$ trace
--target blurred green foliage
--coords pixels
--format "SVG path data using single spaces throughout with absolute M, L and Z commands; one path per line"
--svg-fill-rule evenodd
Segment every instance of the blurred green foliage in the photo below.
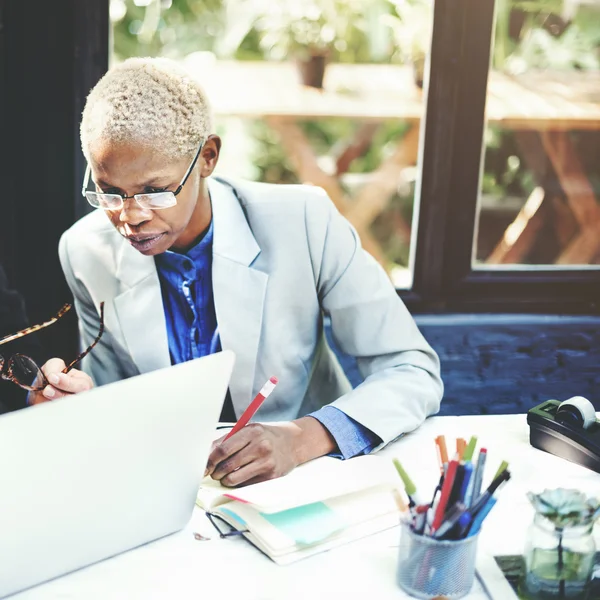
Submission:
M 514 73 L 518 73 L 537 68 L 564 69 L 600 69 L 600 5 L 589 2 L 564 2 L 564 0 L 497 0 L 497 14 L 493 63 L 494 67 Z
M 217 42 L 225 30 L 225 14 L 222 0 L 153 0 L 148 3 L 131 0 L 111 0 L 111 13 L 113 28 L 113 52 L 115 60 L 121 60 L 133 56 L 165 56 L 175 58 L 180 58 L 194 51 L 214 51 Z
M 305 45 L 326 46 L 333 62 L 387 62 L 393 52 L 387 28 L 380 18 L 382 14 L 389 14 L 393 11 L 389 0 L 370 0 L 367 4 L 362 0 L 278 0 L 274 3 L 270 0 L 136 0 L 111 0 L 111 11 L 113 27 L 113 51 L 115 59 L 122 60 L 130 56 L 165 56 L 180 58 L 194 51 L 211 51 L 221 58 L 234 58 L 242 60 L 285 59 Z

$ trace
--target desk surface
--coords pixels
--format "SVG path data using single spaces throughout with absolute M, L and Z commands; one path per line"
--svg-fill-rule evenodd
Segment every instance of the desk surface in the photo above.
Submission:
M 363 120 L 382 121 L 388 119 L 420 120 L 424 110 L 423 93 L 414 83 L 410 67 L 395 65 L 347 64 L 332 64 L 328 66 L 323 91 L 300 85 L 297 70 L 292 62 L 212 61 L 208 56 L 195 54 L 186 59 L 187 67 L 198 76 L 206 91 L 217 116 L 228 116 L 249 118 L 280 117 L 292 119 L 314 119 L 339 117 Z M 569 129 L 600 129 L 600 72 L 534 72 L 515 77 L 493 71 L 489 76 L 487 114 L 489 120 L 514 129 L 556 130 Z
M 14 596 L 14 600 L 106 600 L 197 599 L 212 591 L 217 598 L 257 600 L 357 598 L 397 599 L 405 596 L 396 588 L 394 580 L 399 530 L 395 528 L 285 567 L 277 566 L 243 540 L 219 540 L 201 511 L 197 508 L 191 521 L 183 531 Z M 590 494 L 600 494 L 600 475 L 532 448 L 528 442 L 528 428 L 525 415 L 474 417 L 437 417 L 429 419 L 420 429 L 382 450 L 379 455 L 398 456 L 419 485 L 431 490 L 436 477 L 437 461 L 433 440 L 438 433 L 451 437 L 477 435 L 481 444 L 488 449 L 488 467 L 491 471 L 504 459 L 508 460 L 513 477 L 500 493 L 498 503 L 486 521 L 480 539 L 480 549 L 495 555 L 522 553 L 526 528 L 532 520 L 533 510 L 525 496 L 527 490 L 539 491 L 560 486 L 577 488 Z M 210 536 L 210 541 L 195 541 L 193 534 L 196 530 Z M 600 527 L 594 532 L 600 548 Z

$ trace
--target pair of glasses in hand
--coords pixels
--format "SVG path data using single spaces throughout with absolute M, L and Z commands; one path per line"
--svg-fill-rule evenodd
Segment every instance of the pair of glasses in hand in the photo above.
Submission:
M 14 383 L 27 391 L 42 391 L 49 383 L 45 374 L 33 359 L 23 354 L 15 354 L 9 359 L 5 359 L 0 353 L 0 377 Z M 71 304 L 65 304 L 54 317 L 43 323 L 25 329 L 0 339 L 0 346 L 45 328 L 55 323 L 71 309 Z M 61 372 L 66 374 L 93 349 L 103 335 L 104 329 L 104 302 L 100 302 L 100 327 L 98 335 L 92 343 L 67 366 Z

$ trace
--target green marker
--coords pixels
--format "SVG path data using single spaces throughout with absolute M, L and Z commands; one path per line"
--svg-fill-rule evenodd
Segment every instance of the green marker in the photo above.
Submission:
M 477 436 L 472 436 L 463 454 L 463 461 L 468 462 L 472 461 L 472 459 L 475 449 L 477 442 Z
M 415 485 L 412 481 L 407 473 L 402 466 L 398 459 L 394 458 L 393 461 L 394 465 L 404 484 L 406 492 L 412 504 L 417 505 L 422 504 L 419 499 L 417 494 L 417 490 Z
M 508 462 L 503 460 L 500 465 L 493 479 L 495 480 L 503 471 L 507 469 L 508 465 Z

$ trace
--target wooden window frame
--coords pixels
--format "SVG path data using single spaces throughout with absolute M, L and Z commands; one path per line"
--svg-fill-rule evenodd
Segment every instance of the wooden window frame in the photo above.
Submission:
M 418 218 L 414 250 L 413 289 L 400 294 L 413 312 L 505 312 L 583 314 L 599 313 L 600 269 L 580 268 L 558 269 L 541 266 L 530 269 L 517 267 L 472 268 L 472 261 L 484 147 L 485 109 L 490 59 L 494 33 L 494 0 L 437 0 L 434 5 L 433 29 L 425 123 L 421 144 L 421 183 L 416 195 Z

